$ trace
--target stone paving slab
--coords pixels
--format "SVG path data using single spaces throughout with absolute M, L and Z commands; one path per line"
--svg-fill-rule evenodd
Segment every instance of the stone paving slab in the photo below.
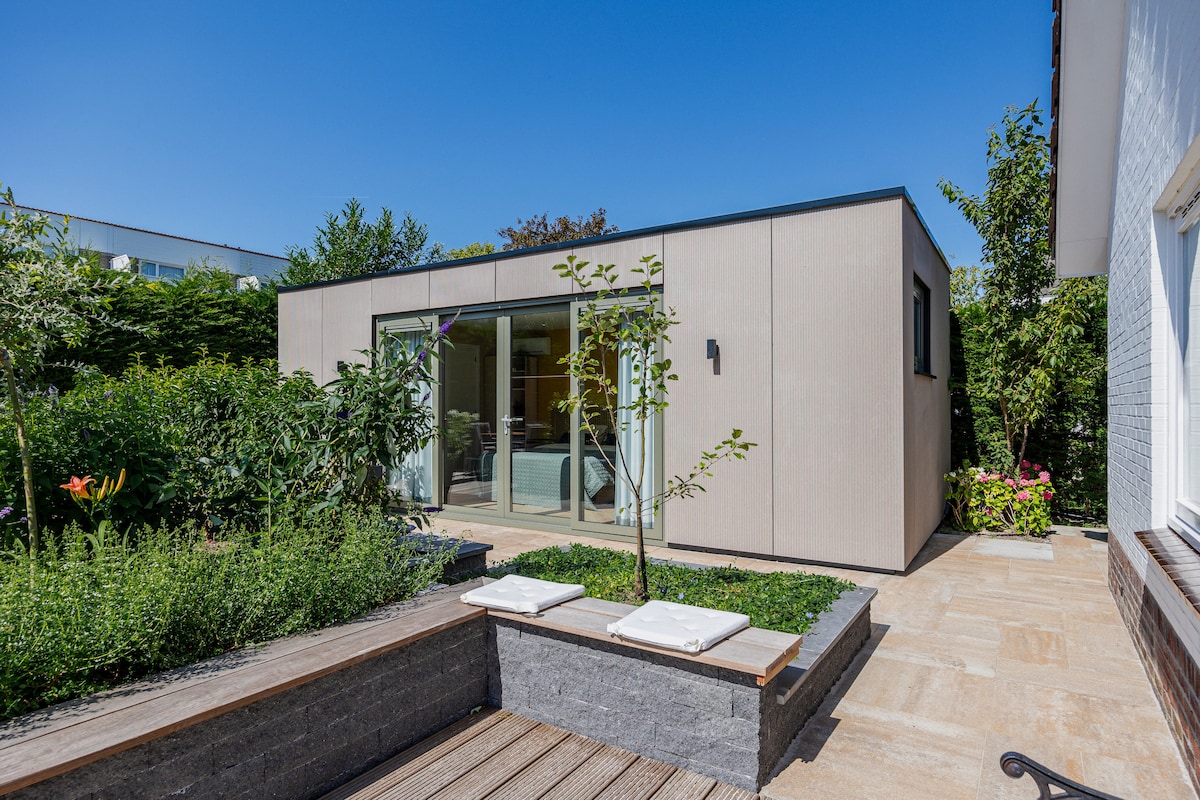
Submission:
M 844 677 L 794 743 L 777 776 L 761 791 L 763 797 L 802 800 L 843 797 L 1017 799 L 1037 796 L 1031 778 L 1010 779 L 999 770 L 1000 754 L 1014 749 L 1075 780 L 1119 797 L 1195 798 L 1182 761 L 1144 671 L 1107 588 L 1107 545 L 1102 531 L 1059 526 L 1046 543 L 946 534 L 934 534 L 905 574 L 894 575 L 651 547 L 648 556 L 712 565 L 730 565 L 763 571 L 800 570 L 842 577 L 880 590 L 872 605 L 873 635 Z M 533 548 L 577 542 L 632 551 L 632 544 L 504 526 L 438 519 L 435 524 L 450 534 L 494 545 L 489 557 L 492 564 Z

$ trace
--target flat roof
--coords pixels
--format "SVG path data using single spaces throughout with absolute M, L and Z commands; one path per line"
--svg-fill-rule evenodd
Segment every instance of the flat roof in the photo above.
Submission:
M 52 215 L 69 219 L 83 221 L 166 238 L 190 242 L 207 246 L 221 248 L 284 261 L 289 260 L 284 256 L 279 256 L 245 249 L 225 244 L 219 244 L 182 236 L 173 235 L 125 225 L 93 219 L 77 215 L 68 214 L 61 212 L 46 210 L 18 204 L 16 208 L 25 211 L 48 215 Z
M 437 262 L 329 280 L 278 288 L 278 292 L 291 292 L 310 288 L 372 279 L 394 274 L 436 269 L 503 260 L 537 253 L 571 249 L 580 246 L 616 241 L 667 232 L 705 227 L 852 204 L 887 198 L 903 198 L 910 206 L 945 266 L 950 269 L 948 261 L 905 187 L 898 186 L 888 188 L 696 219 L 647 227 L 514 250 L 502 251 L 468 258 Z

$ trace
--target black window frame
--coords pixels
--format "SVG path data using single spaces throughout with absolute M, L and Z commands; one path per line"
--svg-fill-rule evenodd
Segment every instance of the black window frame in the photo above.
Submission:
M 914 273 L 913 278 L 913 343 L 914 373 L 932 376 L 931 326 L 930 292 L 928 286 Z

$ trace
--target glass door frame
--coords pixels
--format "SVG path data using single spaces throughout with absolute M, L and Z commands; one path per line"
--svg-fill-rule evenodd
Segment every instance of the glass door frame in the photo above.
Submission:
M 431 313 L 394 315 L 376 319 L 374 340 L 372 350 L 373 358 L 378 357 L 382 354 L 381 348 L 385 335 L 397 333 L 420 333 L 424 335 L 432 334 L 439 323 L 439 315 Z M 441 495 L 439 438 L 435 435 L 431 443 L 432 451 L 432 471 L 429 484 L 432 497 L 429 501 L 420 503 L 424 507 L 438 505 L 437 500 Z M 435 425 L 440 425 L 441 376 L 435 368 L 429 388 L 430 397 L 429 402 L 434 412 Z
M 584 453 L 580 427 L 580 413 L 576 410 L 570 419 L 570 516 L 556 517 L 513 511 L 511 479 L 511 436 L 506 437 L 502 445 L 498 436 L 493 479 L 499 482 L 496 509 L 483 509 L 442 504 L 446 495 L 445 458 L 440 436 L 434 440 L 432 481 L 435 501 L 428 505 L 439 507 L 447 518 L 493 524 L 517 523 L 520 527 L 563 533 L 579 532 L 598 538 L 630 542 L 636 535 L 634 527 L 583 520 L 582 460 Z M 462 309 L 458 319 L 496 319 L 496 419 L 511 415 L 512 347 L 512 316 L 560 310 L 569 310 L 569 340 L 572 353 L 578 350 L 580 340 L 579 317 L 588 302 L 578 297 Z M 380 316 L 376 318 L 376 348 L 385 333 L 417 330 L 429 332 L 460 310 L 442 309 Z M 664 450 L 664 415 L 659 415 L 653 434 L 654 449 L 653 480 L 657 492 L 665 485 Z M 444 425 L 443 394 L 445 346 L 443 344 L 433 371 L 435 380 L 430 390 L 436 425 Z M 660 509 L 652 527 L 643 529 L 645 541 L 652 545 L 665 545 L 665 509 Z M 643 305 L 652 302 L 661 309 L 662 294 L 639 297 L 631 293 L 619 301 L 615 299 L 600 302 L 602 308 L 620 303 Z M 570 392 L 578 393 L 578 381 L 570 378 Z M 453 341 L 452 327 L 448 338 Z

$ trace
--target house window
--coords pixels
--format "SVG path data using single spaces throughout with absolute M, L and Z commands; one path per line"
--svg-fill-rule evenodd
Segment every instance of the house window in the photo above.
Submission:
M 186 271 L 182 268 L 150 261 L 140 261 L 138 267 L 139 274 L 151 280 L 181 280 L 184 276 Z
M 1175 337 L 1179 347 L 1174 397 L 1173 419 L 1178 433 L 1174 438 L 1176 450 L 1174 461 L 1176 477 L 1173 507 L 1174 527 L 1195 546 L 1200 547 L 1200 246 L 1200 226 L 1197 222 L 1200 214 L 1181 214 L 1179 243 L 1181 252 L 1174 304 L 1178 310 Z
M 932 367 L 930 347 L 930 327 L 931 319 L 930 312 L 929 289 L 919 278 L 914 275 L 913 280 L 913 332 L 914 354 L 914 371 L 926 375 L 932 374 Z

